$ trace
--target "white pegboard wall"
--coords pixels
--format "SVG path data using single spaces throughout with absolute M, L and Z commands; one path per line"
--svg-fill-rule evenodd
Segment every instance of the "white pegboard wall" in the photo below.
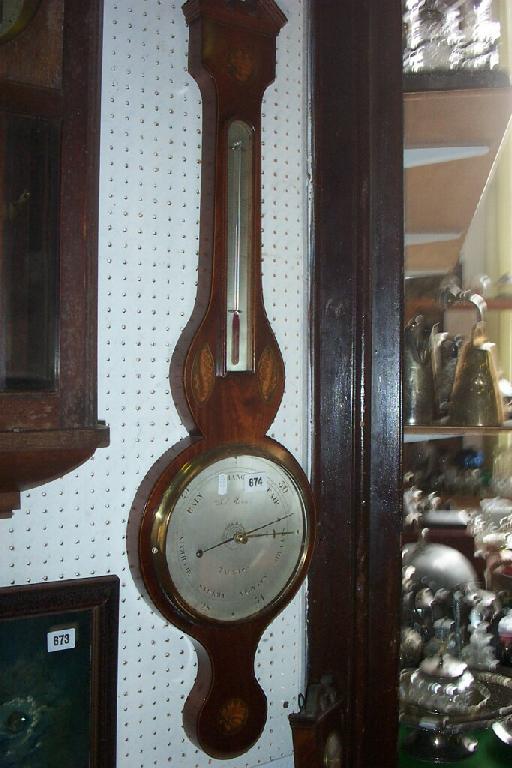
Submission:
M 168 377 L 170 356 L 192 310 L 196 291 L 201 165 L 201 108 L 198 88 L 187 70 L 188 35 L 180 4 L 164 0 L 105 0 L 103 71 L 99 275 L 99 414 L 111 428 L 111 445 L 72 474 L 23 495 L 22 509 L 10 520 L 0 520 L 0 584 L 22 584 L 116 573 L 121 579 L 118 734 L 118 767 L 125 768 L 229 766 L 247 768 L 283 758 L 283 768 L 293 764 L 288 714 L 295 710 L 302 681 L 304 624 L 302 595 L 268 627 L 260 643 L 256 660 L 258 678 L 268 697 L 269 717 L 262 739 L 247 755 L 232 761 L 212 761 L 187 740 L 181 725 L 181 709 L 195 677 L 196 657 L 190 641 L 163 621 L 140 596 L 128 564 L 125 533 L 136 488 L 156 458 L 186 435 L 171 399 Z M 278 0 L 289 21 L 278 36 L 277 78 L 264 97 L 262 135 L 263 168 L 262 251 L 266 308 L 286 364 L 286 392 L 271 433 L 305 464 L 308 420 L 307 398 L 306 209 L 306 172 L 305 141 L 306 111 L 303 0 Z

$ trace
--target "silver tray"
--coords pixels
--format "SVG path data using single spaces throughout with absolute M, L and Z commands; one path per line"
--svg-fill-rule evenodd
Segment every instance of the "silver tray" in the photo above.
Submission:
M 464 734 L 468 731 L 483 730 L 512 714 L 512 679 L 499 674 L 472 670 L 475 680 L 483 684 L 488 688 L 490 695 L 488 701 L 481 707 L 472 713 L 456 712 L 447 713 L 426 709 L 412 704 L 400 702 L 400 723 L 415 729 L 403 745 L 404 749 L 416 758 L 438 763 L 445 762 L 454 762 L 474 754 L 477 748 L 476 740 Z M 405 669 L 400 676 L 412 675 L 415 669 Z

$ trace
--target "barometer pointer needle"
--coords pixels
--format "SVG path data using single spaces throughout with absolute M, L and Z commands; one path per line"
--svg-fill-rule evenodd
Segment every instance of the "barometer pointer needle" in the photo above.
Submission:
M 246 532 L 246 536 L 248 536 L 263 528 L 273 525 L 293 515 L 293 513 L 288 514 L 268 523 L 262 525 L 250 530 Z
M 283 520 L 293 515 L 293 512 L 286 515 L 257 527 L 245 533 L 244 536 L 246 538 L 255 534 L 255 532 L 260 530 L 271 525 L 274 525 Z M 203 556 L 207 552 L 219 547 L 232 541 L 235 539 L 236 533 L 234 535 L 204 550 L 198 549 L 195 555 L 199 558 Z

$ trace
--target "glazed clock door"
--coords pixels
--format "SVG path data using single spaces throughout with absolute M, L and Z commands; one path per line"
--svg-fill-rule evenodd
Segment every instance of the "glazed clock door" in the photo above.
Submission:
M 404 584 L 403 606 L 419 602 L 426 587 L 431 590 L 435 625 L 414 618 L 414 610 L 403 610 L 400 683 L 400 759 L 403 764 L 419 758 L 430 764 L 470 758 L 479 764 L 509 765 L 504 745 L 510 737 L 492 730 L 512 712 L 505 610 L 512 594 L 508 510 L 511 493 L 511 428 L 508 383 L 512 378 L 511 342 L 512 334 L 510 275 L 512 269 L 510 207 L 512 184 L 510 126 L 512 99 L 510 68 L 511 3 L 485 0 L 452 4 L 437 0 L 426 3 L 409 0 L 404 8 L 404 180 L 405 241 L 403 417 L 404 427 L 404 502 L 403 539 L 406 546 L 404 565 L 415 570 Z M 420 369 L 412 364 L 414 353 L 425 350 Z M 434 673 L 442 683 L 434 691 L 428 684 Z M 438 590 L 446 590 L 450 598 L 441 607 Z M 460 699 L 461 679 L 472 701 Z M 483 602 L 491 606 L 483 622 Z M 466 605 L 472 612 L 472 622 L 466 618 Z M 424 348 L 422 338 L 431 338 L 431 344 Z
M 109 429 L 97 417 L 96 346 L 97 250 L 99 127 L 100 109 L 102 0 L 85 3 L 73 0 L 3 0 L 0 9 L 0 513 L 19 508 L 20 492 L 63 475 L 90 457 L 97 447 L 109 445 Z

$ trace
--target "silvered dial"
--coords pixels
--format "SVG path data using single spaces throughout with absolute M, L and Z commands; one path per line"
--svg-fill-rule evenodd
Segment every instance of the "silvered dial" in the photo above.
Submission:
M 274 602 L 290 585 L 305 556 L 308 536 L 305 507 L 301 492 L 291 474 L 278 462 L 263 456 L 242 453 L 214 459 L 184 482 L 188 470 L 184 468 L 181 480 L 164 500 L 158 515 L 164 531 L 160 527 L 160 538 L 164 551 L 163 564 L 173 590 L 185 608 L 191 612 L 216 621 L 233 622 L 252 617 Z

